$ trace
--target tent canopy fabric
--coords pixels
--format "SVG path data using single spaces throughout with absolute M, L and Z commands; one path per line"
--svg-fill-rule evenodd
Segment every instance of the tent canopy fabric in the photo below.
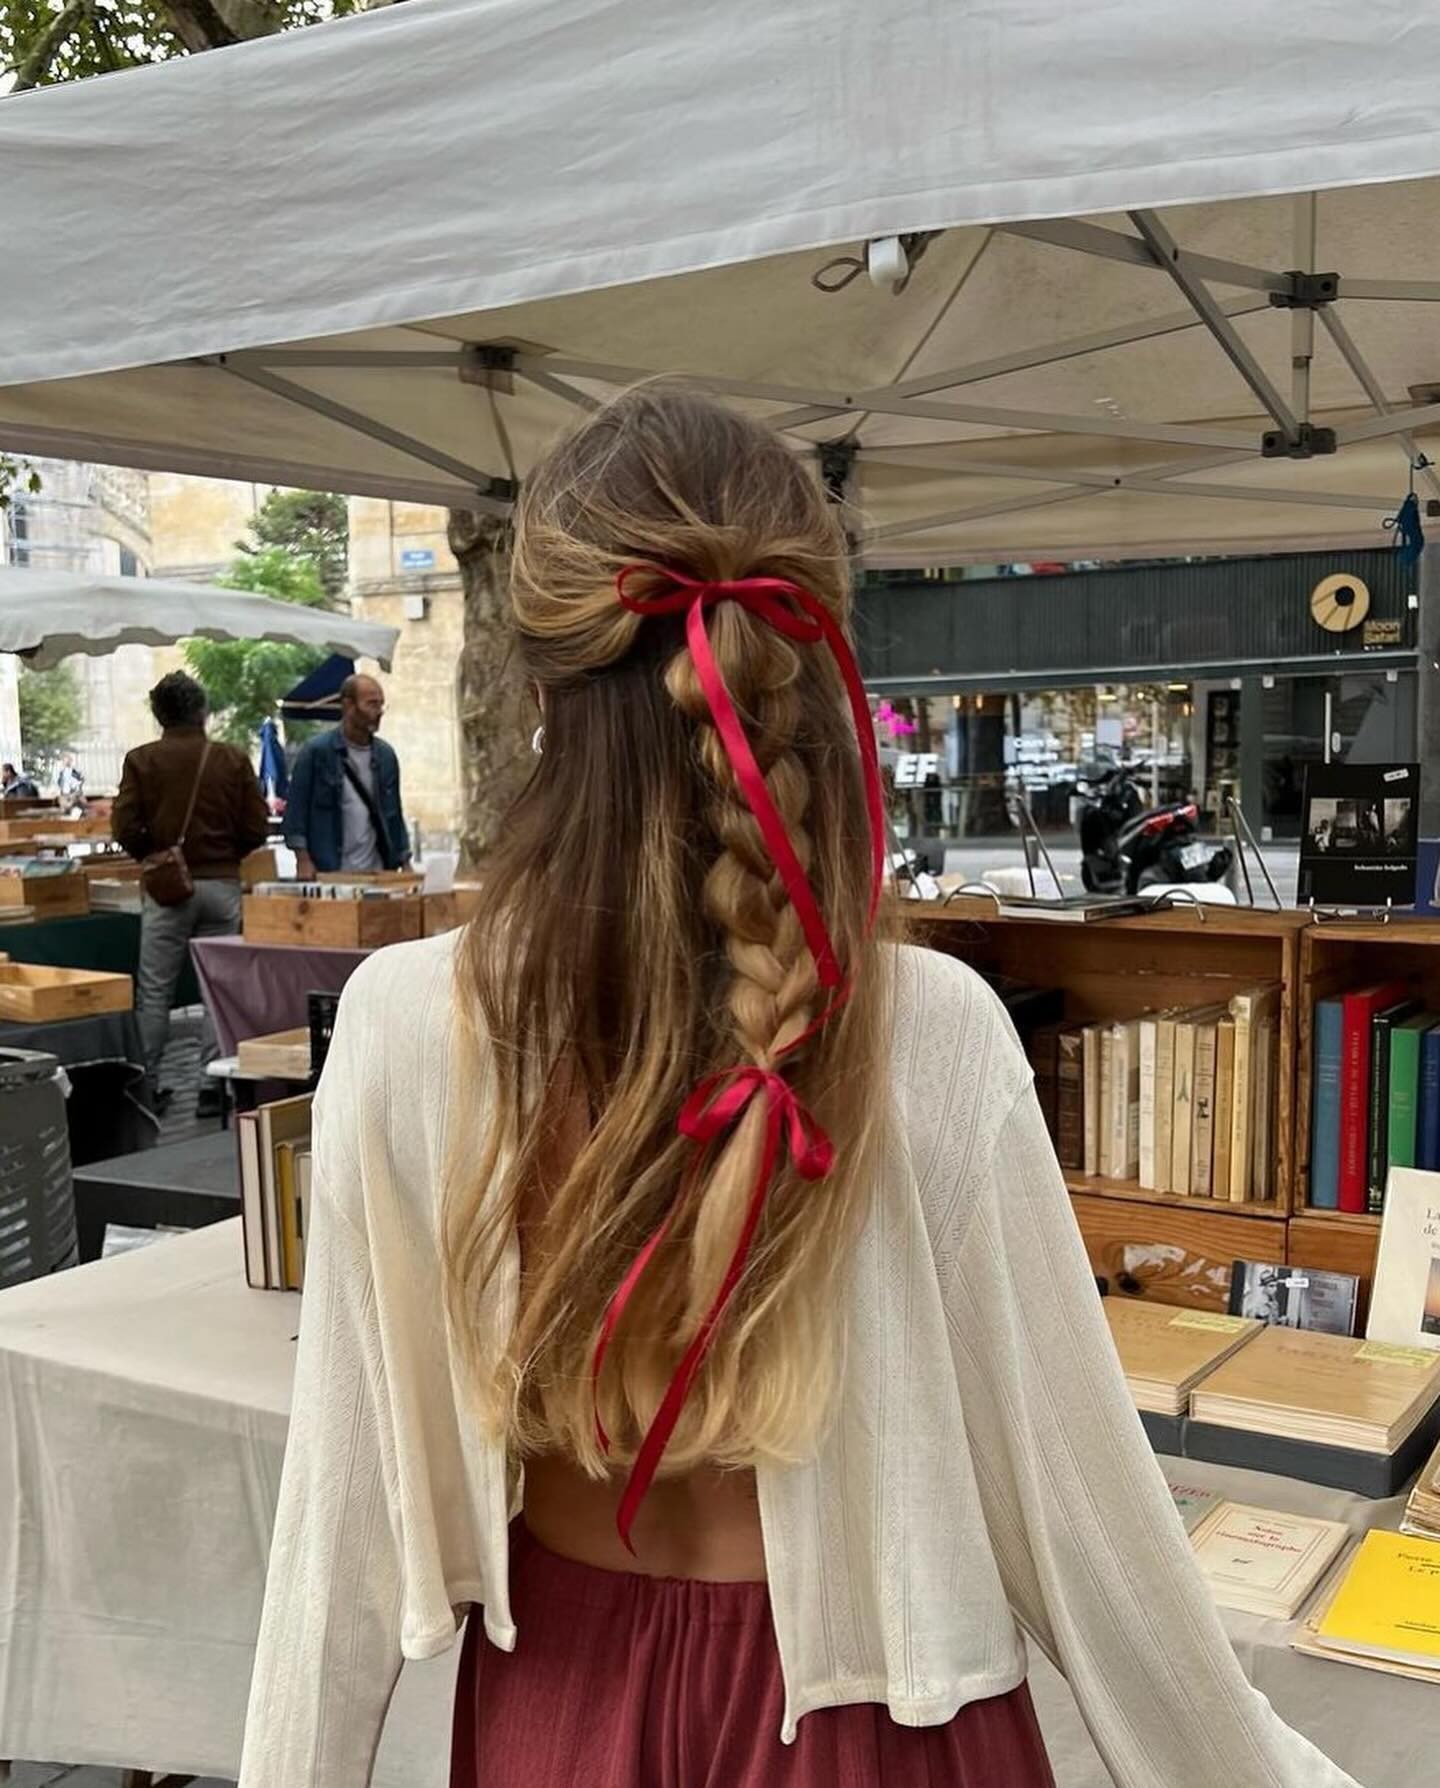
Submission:
M 599 399 L 648 373 L 684 373 L 766 418 L 825 466 L 873 563 L 1093 557 L 1381 542 L 1416 455 L 1440 424 L 1440 36 L 1409 0 L 1318 0 L 1289 11 L 1219 0 L 1202 9 L 1131 0 L 1080 10 L 1032 0 L 750 0 L 707 11 L 680 0 L 418 0 L 172 64 L 0 101 L 0 147 L 16 252 L 0 264 L 0 447 L 500 510 L 548 437 Z M 1294 273 L 1338 273 L 1338 292 L 1297 283 Z
M 0 565 L 0 652 L 23 654 L 32 668 L 46 671 L 70 655 L 102 656 L 126 644 L 162 646 L 193 637 L 221 640 L 269 640 L 371 658 L 389 668 L 399 630 L 339 613 L 218 587 Z

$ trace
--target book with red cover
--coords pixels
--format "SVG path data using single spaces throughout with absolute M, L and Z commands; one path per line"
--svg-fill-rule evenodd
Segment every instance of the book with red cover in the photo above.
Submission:
M 1343 1001 L 1343 1034 L 1340 1099 L 1339 1210 L 1365 1214 L 1368 1208 L 1371 1047 L 1371 1021 L 1376 1013 L 1403 1001 L 1408 991 L 1405 982 L 1392 982 L 1345 994 Z

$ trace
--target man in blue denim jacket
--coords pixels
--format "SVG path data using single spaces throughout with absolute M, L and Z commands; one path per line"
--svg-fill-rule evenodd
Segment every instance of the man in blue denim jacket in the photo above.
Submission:
M 401 803 L 399 762 L 394 750 L 377 736 L 386 705 L 383 689 L 374 678 L 353 674 L 341 687 L 342 724 L 306 743 L 295 764 L 285 815 L 285 841 L 297 856 L 299 875 L 306 880 L 318 872 L 395 870 L 409 867 L 410 846 Z

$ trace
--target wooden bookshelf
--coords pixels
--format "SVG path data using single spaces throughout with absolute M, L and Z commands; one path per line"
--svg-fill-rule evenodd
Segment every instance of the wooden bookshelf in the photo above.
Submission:
M 1243 1203 L 1147 1190 L 1132 1182 L 1066 1174 L 1076 1216 L 1096 1273 L 1121 1292 L 1214 1311 L 1226 1307 L 1232 1262 L 1237 1258 L 1287 1260 L 1287 1227 L 1295 1195 L 1295 1059 L 1297 996 L 1301 978 L 1301 940 L 1310 923 L 1305 913 L 1185 907 L 1125 919 L 1086 924 L 1000 915 L 984 897 L 964 897 L 943 908 L 906 909 L 909 931 L 916 940 L 961 957 L 979 969 L 1030 985 L 1061 989 L 1067 1023 L 1129 1018 L 1151 1010 L 1225 1002 L 1242 988 L 1273 981 L 1281 988 L 1276 1109 L 1276 1199 Z

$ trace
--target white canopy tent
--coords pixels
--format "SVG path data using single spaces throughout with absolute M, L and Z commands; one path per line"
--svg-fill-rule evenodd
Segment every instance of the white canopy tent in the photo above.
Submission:
M 70 655 L 102 656 L 125 644 L 160 646 L 195 637 L 217 640 L 265 640 L 312 647 L 332 654 L 373 659 L 389 668 L 399 630 L 337 613 L 219 587 L 0 565 L 0 652 L 23 654 L 33 669 L 46 671 Z
M 685 372 L 768 418 L 845 490 L 868 559 L 892 564 L 1240 551 L 1383 541 L 1415 456 L 1440 424 L 1440 32 L 1414 0 L 1311 0 L 1302 8 L 1123 0 L 1084 9 L 1031 0 L 745 0 L 710 10 L 676 0 L 418 0 L 202 57 L 0 101 L 5 250 L 0 266 L 0 448 L 501 509 L 543 442 L 580 409 L 647 372 Z

